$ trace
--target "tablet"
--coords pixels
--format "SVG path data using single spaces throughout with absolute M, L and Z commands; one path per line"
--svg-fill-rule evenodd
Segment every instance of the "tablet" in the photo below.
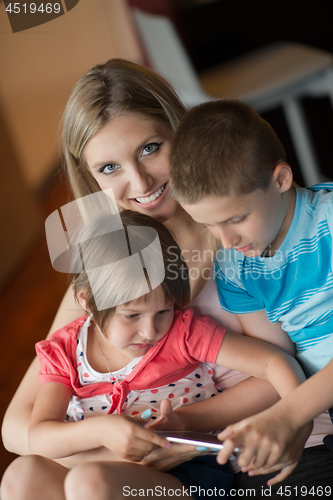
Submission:
M 223 448 L 223 444 L 216 436 L 209 434 L 197 432 L 189 431 L 157 431 L 158 434 L 166 438 L 168 441 L 183 444 L 189 444 L 198 447 L 205 447 L 215 451 L 221 450 Z

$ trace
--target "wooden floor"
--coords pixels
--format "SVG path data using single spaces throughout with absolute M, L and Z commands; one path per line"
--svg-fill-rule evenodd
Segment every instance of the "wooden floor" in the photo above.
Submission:
M 1 321 L 0 344 L 1 348 L 0 357 L 0 397 L 1 403 L 0 414 L 1 422 L 9 402 L 25 372 L 35 355 L 34 344 L 46 336 L 62 297 L 68 285 L 67 275 L 54 271 L 49 258 L 45 236 L 43 233 L 30 253 L 0 295 L 0 313 Z M 41 199 L 41 209 L 44 219 L 55 210 L 68 202 L 70 198 L 68 189 L 58 181 L 58 176 L 54 184 Z M 0 478 L 8 465 L 16 456 L 7 452 L 1 444 L 0 449 Z

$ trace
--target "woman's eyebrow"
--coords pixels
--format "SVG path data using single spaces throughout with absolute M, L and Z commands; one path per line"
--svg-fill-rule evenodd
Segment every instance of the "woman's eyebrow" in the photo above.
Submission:
M 159 140 L 162 139 L 162 134 L 160 133 L 155 133 L 157 134 L 150 135 L 143 141 L 141 143 L 137 148 L 137 152 L 138 152 L 146 145 L 150 143 L 155 142 L 159 139 Z

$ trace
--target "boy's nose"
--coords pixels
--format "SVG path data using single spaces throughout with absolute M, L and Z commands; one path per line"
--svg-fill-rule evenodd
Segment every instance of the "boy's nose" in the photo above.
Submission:
M 219 230 L 219 235 L 221 242 L 222 246 L 227 249 L 231 249 L 232 248 L 238 243 L 240 239 L 239 236 L 229 229 L 224 228 L 220 227 Z

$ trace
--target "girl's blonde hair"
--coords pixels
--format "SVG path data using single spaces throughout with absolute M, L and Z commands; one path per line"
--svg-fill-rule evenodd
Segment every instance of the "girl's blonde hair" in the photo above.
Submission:
M 112 59 L 102 65 L 97 65 L 85 74 L 74 87 L 64 112 L 62 141 L 65 164 L 70 182 L 75 198 L 77 198 L 100 191 L 100 187 L 89 171 L 85 163 L 83 153 L 85 145 L 112 117 L 129 112 L 136 113 L 152 119 L 160 121 L 174 132 L 185 110 L 177 95 L 169 83 L 151 70 L 131 62 L 120 59 Z

